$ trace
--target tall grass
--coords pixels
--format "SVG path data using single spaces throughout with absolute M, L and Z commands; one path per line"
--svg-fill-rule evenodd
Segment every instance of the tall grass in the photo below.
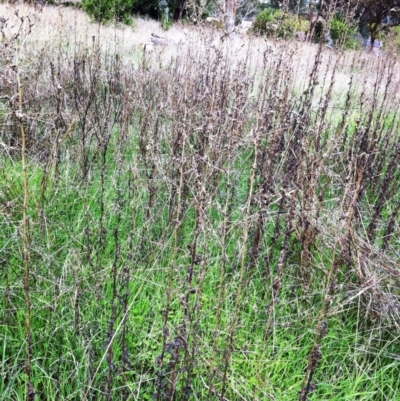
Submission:
M 5 22 L 1 47 L 1 186 L 0 190 L 1 338 L 2 347 L 0 392 L 2 399 L 125 400 L 254 400 L 325 399 L 394 400 L 398 398 L 399 238 L 399 82 L 397 61 L 385 56 L 378 58 L 369 54 L 329 52 L 321 46 L 225 38 L 219 46 L 204 32 L 176 50 L 128 53 L 114 43 L 119 28 L 107 43 L 94 39 L 64 41 L 62 30 L 48 43 L 34 39 L 36 25 L 18 15 Z M 17 38 L 10 33 L 14 23 L 22 24 Z

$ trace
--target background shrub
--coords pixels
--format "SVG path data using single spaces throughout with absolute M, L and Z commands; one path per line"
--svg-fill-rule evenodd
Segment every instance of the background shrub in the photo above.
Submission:
M 128 24 L 132 23 L 131 13 L 133 5 L 134 0 L 82 0 L 82 7 L 87 14 L 96 21 L 104 23 L 114 20 Z
M 361 47 L 359 42 L 355 36 L 357 33 L 357 28 L 354 24 L 347 22 L 341 17 L 335 17 L 331 20 L 330 31 L 331 37 L 336 44 L 343 47 L 345 49 L 358 49 Z
M 157 0 L 133 0 L 132 12 L 135 13 L 144 15 L 148 15 L 156 19 L 159 15 L 159 4 L 158 6 L 159 1 Z M 170 4 L 170 12 L 173 9 Z
M 254 22 L 254 31 L 260 34 L 264 34 L 268 36 L 277 36 L 281 38 L 293 38 L 296 31 L 307 31 L 308 27 L 308 21 L 298 18 L 294 15 L 286 13 L 279 9 L 270 8 L 266 8 L 258 14 Z

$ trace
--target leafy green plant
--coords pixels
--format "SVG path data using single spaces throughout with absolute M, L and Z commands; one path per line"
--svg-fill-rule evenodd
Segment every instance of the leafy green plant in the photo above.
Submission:
M 253 28 L 257 33 L 261 34 L 265 34 L 268 36 L 272 36 L 277 31 L 278 27 L 278 23 L 282 18 L 283 11 L 271 8 L 266 8 L 258 14 L 254 22 Z
M 308 28 L 308 21 L 297 17 L 288 13 L 284 13 L 281 9 L 267 8 L 258 14 L 254 22 L 253 28 L 255 32 L 269 36 L 277 36 L 281 38 L 293 38 L 296 31 L 306 32 Z
M 334 17 L 331 21 L 330 31 L 331 37 L 337 45 L 341 46 L 345 49 L 360 49 L 360 43 L 355 38 L 357 31 L 357 26 L 344 20 L 342 17 Z
M 106 23 L 113 20 L 127 24 L 131 25 L 133 21 L 130 13 L 132 9 L 133 4 L 133 0 L 82 0 L 82 6 L 83 10 L 92 18 L 97 22 Z
M 172 25 L 172 21 L 169 14 L 169 9 L 168 2 L 165 0 L 160 0 L 158 4 L 159 10 L 161 14 L 161 25 L 163 29 L 163 30 L 167 31 L 171 26 Z

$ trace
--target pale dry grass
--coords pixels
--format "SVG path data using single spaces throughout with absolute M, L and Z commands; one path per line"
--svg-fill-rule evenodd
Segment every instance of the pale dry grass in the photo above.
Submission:
M 30 17 L 32 21 L 37 21 L 27 40 L 28 44 L 34 43 L 38 46 L 51 44 L 58 47 L 60 43 L 72 43 L 90 46 L 94 37 L 105 50 L 116 46 L 121 53 L 129 53 L 133 48 L 150 41 L 152 33 L 166 38 L 172 43 L 178 43 L 186 37 L 186 30 L 179 26 L 174 26 L 167 32 L 163 32 L 160 24 L 156 21 L 140 18 L 136 19 L 133 27 L 116 24 L 109 24 L 105 26 L 91 21 L 89 17 L 81 10 L 70 7 L 61 7 L 47 6 L 39 10 L 24 4 L 0 4 L 0 15 L 11 20 L 11 24 L 6 24 L 14 29 L 9 31 L 10 35 L 18 29 L 18 17 Z
M 135 54 L 142 52 L 145 44 L 151 45 L 152 33 L 166 39 L 166 46 L 147 46 L 162 55 L 164 60 L 182 53 L 189 47 L 207 53 L 212 48 L 219 49 L 234 62 L 250 55 L 255 68 L 261 68 L 264 58 L 273 59 L 281 58 L 292 69 L 295 85 L 301 93 L 309 84 L 309 77 L 319 50 L 316 44 L 275 40 L 239 34 L 227 39 L 223 31 L 207 26 L 189 26 L 181 24 L 174 24 L 169 31 L 163 31 L 158 21 L 135 17 L 134 27 L 117 24 L 109 24 L 105 26 L 91 22 L 89 17 L 81 10 L 68 7 L 47 6 L 39 10 L 24 4 L 0 4 L 0 15 L 13 21 L 7 24 L 7 28 L 18 29 L 18 16 L 29 16 L 32 21 L 36 21 L 31 34 L 25 39 L 25 46 L 37 49 L 44 48 L 57 49 L 61 46 L 69 47 L 73 51 L 90 47 L 94 39 L 104 51 L 115 51 L 122 55 L 126 55 L 128 63 L 136 58 Z M 321 93 L 327 90 L 331 81 L 330 77 L 332 69 L 336 66 L 333 91 L 340 106 L 345 102 L 344 95 L 348 90 L 351 79 L 355 87 L 360 86 L 372 90 L 378 78 L 377 73 L 382 74 L 384 64 L 394 56 L 385 53 L 377 54 L 365 52 L 341 52 L 323 48 L 320 58 L 319 80 Z M 396 82 L 400 82 L 400 70 L 398 62 L 394 62 L 390 70 L 386 70 L 384 74 L 392 74 L 394 83 L 390 89 L 390 96 L 400 97 Z
M 232 65 L 239 65 L 244 58 L 248 58 L 256 74 L 263 76 L 262 69 L 272 67 L 279 58 L 286 76 L 291 76 L 294 92 L 298 96 L 305 92 L 311 83 L 311 74 L 317 59 L 320 66 L 315 77 L 313 108 L 317 110 L 320 106 L 320 101 L 328 91 L 333 79 L 332 98 L 329 106 L 333 113 L 345 105 L 350 85 L 355 100 L 362 95 L 368 98 L 375 90 L 383 94 L 386 89 L 392 102 L 385 107 L 396 111 L 400 95 L 400 70 L 398 61 L 389 53 L 376 54 L 367 52 L 351 51 L 343 52 L 325 47 L 321 49 L 315 44 L 293 41 L 271 40 L 257 36 L 236 34 L 232 37 L 226 37 L 224 31 L 208 26 L 191 26 L 183 24 L 174 24 L 169 31 L 163 31 L 159 22 L 150 19 L 136 18 L 133 27 L 116 24 L 101 25 L 91 22 L 89 17 L 79 8 L 48 6 L 38 9 L 23 4 L 0 4 L 0 15 L 7 19 L 5 40 L 13 35 L 19 27 L 19 17 L 24 16 L 35 22 L 31 33 L 22 38 L 21 44 L 24 48 L 19 56 L 40 59 L 42 54 L 51 52 L 58 53 L 62 47 L 66 59 L 77 53 L 84 54 L 95 42 L 105 54 L 117 53 L 121 56 L 124 64 L 140 64 L 143 58 L 144 49 L 150 53 L 147 57 L 157 59 L 160 66 L 165 65 L 177 56 L 181 56 L 195 49 L 198 55 L 203 54 L 205 59 L 210 52 L 229 59 Z M 153 34 L 165 38 L 165 45 L 154 45 L 151 40 Z M 379 82 L 385 82 L 388 75 L 391 75 L 391 85 L 387 88 Z

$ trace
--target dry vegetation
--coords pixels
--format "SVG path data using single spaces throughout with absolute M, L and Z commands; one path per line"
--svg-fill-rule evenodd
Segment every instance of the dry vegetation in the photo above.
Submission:
M 2 345 L 0 392 L 5 400 L 306 400 L 399 400 L 399 212 L 400 208 L 399 67 L 397 60 L 388 54 L 331 51 L 323 46 L 246 37 L 224 38 L 209 28 L 174 27 L 164 34 L 155 22 L 138 20 L 134 28 L 94 25 L 78 10 L 46 7 L 40 12 L 26 7 L 1 5 L 0 12 L 6 19 L 1 27 L 0 100 L 0 264 L 1 314 L 0 337 Z M 140 44 L 148 42 L 151 32 L 168 37 L 168 44 L 144 51 Z

